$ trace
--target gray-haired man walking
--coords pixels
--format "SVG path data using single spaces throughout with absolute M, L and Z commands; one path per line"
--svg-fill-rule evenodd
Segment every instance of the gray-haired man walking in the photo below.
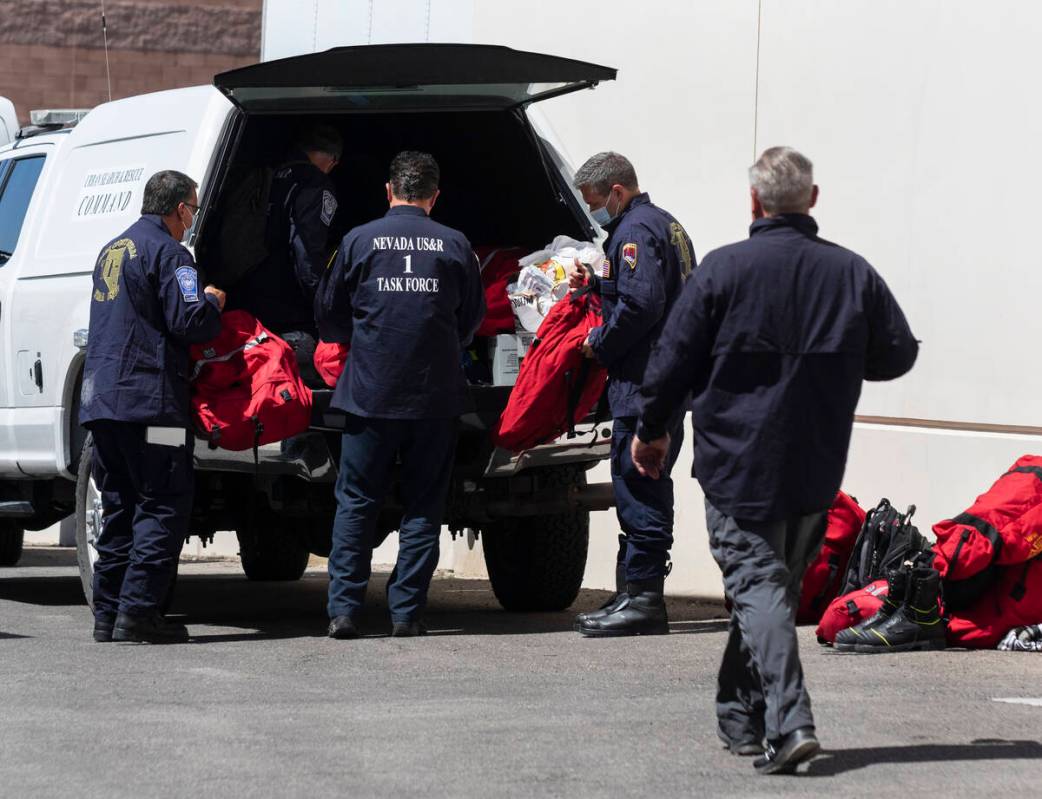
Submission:
M 795 615 L 804 570 L 820 548 L 826 525 L 826 513 L 840 486 L 862 380 L 890 380 L 910 371 L 919 349 L 901 310 L 881 277 L 861 256 L 817 237 L 817 223 L 808 215 L 818 196 L 810 160 L 789 147 L 768 148 L 750 170 L 753 221 L 749 239 L 709 253 L 683 290 L 649 363 L 642 390 L 643 402 L 632 454 L 636 468 L 652 477 L 662 473 L 670 448 L 667 424 L 688 392 L 693 392 L 695 472 L 704 490 L 711 550 L 722 571 L 725 591 L 733 604 L 730 635 L 719 674 L 717 700 L 718 734 L 732 753 L 760 756 L 753 764 L 760 773 L 790 773 L 819 749 L 797 646 Z

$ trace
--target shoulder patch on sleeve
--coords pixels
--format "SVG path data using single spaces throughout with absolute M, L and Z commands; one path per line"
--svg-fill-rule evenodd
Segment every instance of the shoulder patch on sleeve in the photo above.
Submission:
M 198 274 L 195 268 L 186 265 L 179 267 L 175 270 L 175 275 L 180 291 L 185 302 L 193 303 L 199 301 L 198 280 Z
M 622 258 L 629 266 L 632 271 L 637 265 L 638 252 L 637 243 L 624 243 L 622 250 Z
M 323 189 L 321 219 L 322 223 L 328 227 L 331 223 L 337 209 L 337 201 L 331 191 Z

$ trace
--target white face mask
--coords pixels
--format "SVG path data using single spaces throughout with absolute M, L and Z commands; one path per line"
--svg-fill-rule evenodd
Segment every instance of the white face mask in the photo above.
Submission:
M 191 220 L 184 232 L 181 239 L 182 243 L 186 243 L 190 241 L 191 237 L 194 233 L 199 214 L 198 210 L 194 211 L 186 206 L 186 208 L 191 216 Z

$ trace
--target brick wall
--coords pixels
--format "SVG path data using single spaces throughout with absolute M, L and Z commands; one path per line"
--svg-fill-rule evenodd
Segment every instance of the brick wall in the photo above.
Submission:
M 166 89 L 211 83 L 215 73 L 258 61 L 262 0 L 202 0 L 174 2 L 167 0 L 138 0 L 134 2 L 106 2 L 112 99 Z M 66 107 L 87 108 L 109 99 L 100 23 L 100 3 L 69 0 L 2 0 L 0 19 L 0 94 L 13 100 L 21 123 L 28 124 L 29 109 Z

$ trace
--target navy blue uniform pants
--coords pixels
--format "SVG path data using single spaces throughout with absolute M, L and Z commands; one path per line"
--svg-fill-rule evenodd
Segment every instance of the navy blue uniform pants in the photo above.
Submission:
M 706 513 L 710 549 L 722 572 L 725 592 L 732 602 L 730 633 L 718 676 L 717 713 L 720 731 L 733 742 L 758 741 L 764 736 L 773 741 L 803 727 L 814 727 L 810 698 L 805 686 L 796 635 L 795 620 L 804 571 L 820 550 L 827 524 L 827 511 L 775 522 L 760 522 L 736 519 L 720 512 L 706 500 Z
M 679 454 L 684 438 L 683 421 L 685 416 L 681 415 L 670 426 L 671 446 L 665 472 L 657 479 L 640 475 L 632 461 L 630 448 L 635 433 L 637 421 L 635 417 L 617 417 L 613 423 L 610 461 L 617 516 L 623 535 L 620 540 L 619 563 L 623 565 L 627 582 L 634 582 L 657 579 L 665 576 L 669 552 L 673 542 L 674 506 L 673 483 L 670 474 Z
M 94 421 L 88 425 L 93 437 L 93 477 L 102 500 L 101 530 L 96 542 L 98 556 L 93 575 L 94 614 L 99 618 L 112 618 L 117 612 L 146 615 L 156 612 L 166 598 L 173 573 L 188 531 L 194 491 L 192 455 L 193 438 L 184 430 L 184 445 L 147 444 L 146 425 L 114 421 Z
M 419 618 L 426 604 L 427 593 L 439 556 L 439 538 L 457 438 L 457 419 L 430 419 L 410 420 L 365 418 L 347 414 L 336 491 L 338 507 L 333 527 L 331 553 L 328 564 L 330 578 L 328 604 L 329 618 L 345 615 L 356 618 L 363 604 L 370 573 L 378 518 L 385 498 L 393 484 L 395 465 L 399 464 L 399 485 L 403 513 L 399 529 L 399 554 L 388 584 L 387 593 L 392 622 L 405 622 Z

